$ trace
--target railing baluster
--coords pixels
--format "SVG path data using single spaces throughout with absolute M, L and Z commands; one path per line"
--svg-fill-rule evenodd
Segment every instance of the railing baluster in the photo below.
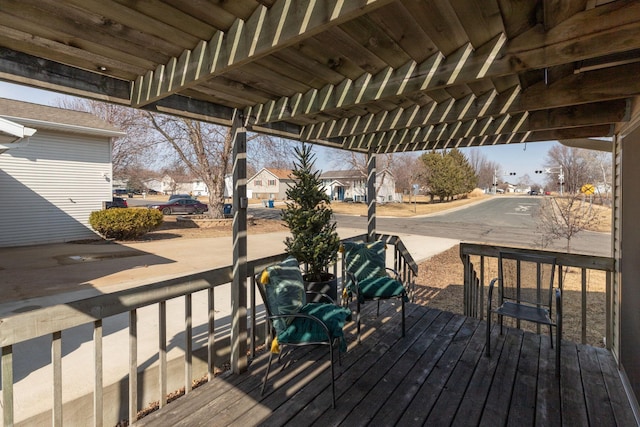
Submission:
M 93 335 L 94 349 L 94 397 L 93 395 L 94 400 L 93 404 L 94 408 L 94 427 L 101 427 L 103 424 L 103 338 L 103 323 L 101 319 L 94 321 Z
M 52 334 L 51 355 L 53 374 L 53 402 L 52 425 L 57 426 L 62 426 L 62 365 L 61 361 L 62 357 L 62 347 L 61 342 L 62 334 L 60 330 Z
M 158 348 L 159 370 L 158 375 L 159 397 L 159 405 L 161 408 L 165 406 L 167 402 L 167 320 L 166 301 L 161 301 L 158 305 L 158 314 L 159 318 L 158 333 Z
M 581 330 L 582 344 L 586 344 L 587 340 L 587 285 L 586 268 L 582 268 L 581 271 L 582 299 L 581 297 Z
M 479 287 L 480 299 L 479 308 L 480 318 L 482 321 L 485 317 L 484 315 L 485 313 L 485 298 L 484 294 L 485 274 L 485 257 L 480 255 L 480 272 Z
M 185 297 L 185 354 L 184 358 L 185 368 L 185 394 L 189 393 L 192 389 L 192 339 L 192 294 L 187 294 Z
M 137 420 L 137 413 L 138 409 L 137 402 L 138 398 L 137 393 L 137 311 L 134 309 L 129 312 L 129 393 L 129 418 L 130 422 Z
M 613 326 L 612 321 L 613 305 L 612 286 L 613 272 L 606 272 L 606 290 L 605 317 L 606 321 L 605 338 L 605 345 L 608 350 L 611 350 L 613 346 Z
M 207 358 L 207 373 L 208 381 L 212 380 L 214 376 L 215 360 L 215 299 L 214 288 L 210 287 L 207 291 L 208 303 L 208 321 Z
M 12 346 L 10 345 L 2 347 L 1 365 L 3 404 L 3 422 L 4 426 L 13 426 L 14 422 L 14 410 L 13 387 L 13 355 Z

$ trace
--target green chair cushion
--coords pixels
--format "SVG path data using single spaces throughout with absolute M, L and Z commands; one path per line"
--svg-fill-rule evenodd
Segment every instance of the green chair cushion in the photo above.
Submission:
M 401 282 L 389 276 L 385 267 L 386 261 L 386 243 L 383 241 L 377 241 L 372 243 L 358 242 L 343 242 L 344 256 L 347 271 L 351 272 L 355 276 L 359 286 L 359 299 L 361 304 L 368 299 L 400 297 L 401 295 L 407 301 L 406 291 Z M 349 279 L 347 282 L 347 292 L 354 293 L 353 284 Z
M 340 338 L 340 351 L 346 351 L 346 343 L 343 336 L 343 328 L 346 321 L 351 316 L 351 311 L 347 308 L 340 307 L 332 304 L 320 303 L 308 303 L 301 308 L 299 313 L 307 314 L 317 318 L 323 322 L 327 327 L 331 335 L 331 339 Z M 285 344 L 289 343 L 294 344 L 312 342 L 327 342 L 326 332 L 319 323 L 310 319 L 297 317 L 293 319 L 290 325 L 283 331 L 277 334 L 278 342 Z
M 366 299 L 385 298 L 404 296 L 406 297 L 406 293 L 402 283 L 395 279 L 390 277 L 378 277 L 376 278 L 359 281 L 360 295 Z
M 306 304 L 306 297 L 304 284 L 298 262 L 294 257 L 290 257 L 282 262 L 267 268 L 268 278 L 268 282 L 264 286 L 268 305 L 272 315 L 294 314 L 299 312 L 302 307 Z M 277 333 L 284 331 L 293 319 L 291 318 L 276 318 L 273 323 Z
M 359 281 L 379 277 L 383 277 L 387 276 L 386 269 L 386 252 L 385 254 L 386 244 L 384 241 L 377 241 L 372 243 L 358 242 L 343 242 L 344 256 L 347 271 L 353 273 Z

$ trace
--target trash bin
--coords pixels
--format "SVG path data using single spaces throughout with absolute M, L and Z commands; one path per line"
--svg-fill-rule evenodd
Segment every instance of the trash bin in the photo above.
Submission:
M 271 200 L 268 201 L 268 207 L 270 208 L 274 208 L 274 200 L 269 199 Z

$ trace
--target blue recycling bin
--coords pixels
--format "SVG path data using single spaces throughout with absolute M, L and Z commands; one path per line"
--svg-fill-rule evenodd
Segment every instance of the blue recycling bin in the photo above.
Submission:
M 268 201 L 268 207 L 270 208 L 274 208 L 274 200 L 269 199 L 271 200 Z

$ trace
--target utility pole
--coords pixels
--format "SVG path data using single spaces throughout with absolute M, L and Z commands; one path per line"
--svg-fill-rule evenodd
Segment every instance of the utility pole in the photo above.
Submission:
M 563 168 L 562 166 L 559 166 L 555 167 L 551 167 L 545 168 L 545 170 L 544 171 L 540 170 L 536 170 L 535 173 L 537 174 L 541 174 L 543 173 L 548 174 L 557 173 L 558 175 L 558 180 L 560 192 L 560 196 L 564 195 L 563 194 L 564 176 Z
M 498 168 L 496 168 L 494 169 L 493 180 L 493 194 L 495 195 L 497 192 L 497 186 L 498 172 Z M 511 176 L 515 176 L 516 174 L 515 172 L 511 172 L 507 173 L 506 172 L 501 175 L 505 176 L 509 175 Z

